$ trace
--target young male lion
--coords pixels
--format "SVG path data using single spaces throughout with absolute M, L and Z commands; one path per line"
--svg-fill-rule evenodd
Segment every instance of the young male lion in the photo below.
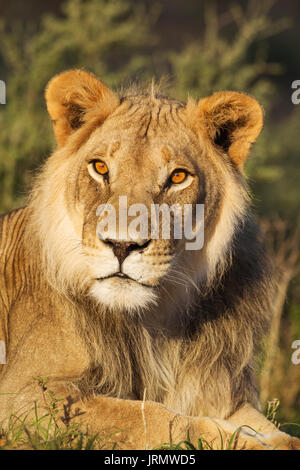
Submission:
M 46 100 L 58 145 L 36 180 L 27 206 L 0 218 L 0 339 L 6 347 L 6 364 L 1 365 L 0 386 L 1 405 L 0 419 L 5 423 L 12 410 L 20 416 L 31 411 L 34 401 L 43 407 L 42 392 L 32 377 L 48 377 L 48 387 L 69 406 L 70 417 L 89 426 L 89 430 L 99 432 L 118 431 L 117 440 L 123 448 L 139 449 L 186 438 L 188 429 L 192 440 L 202 437 L 218 446 L 221 432 L 226 439 L 241 425 L 251 426 L 257 433 L 245 427 L 238 434 L 237 447 L 270 449 L 299 447 L 299 441 L 279 431 L 248 403 L 258 406 L 253 370 L 253 355 L 268 327 L 274 286 L 272 270 L 262 248 L 257 229 L 249 211 L 249 198 L 243 172 L 243 164 L 262 127 L 263 115 L 260 105 L 249 95 L 233 92 L 220 92 L 196 102 L 190 100 L 186 105 L 154 92 L 130 92 L 121 98 L 88 72 L 73 70 L 54 77 L 46 89 Z M 192 220 L 194 226 L 196 204 L 204 204 L 205 241 L 201 249 L 187 250 L 185 238 L 151 237 L 151 233 L 132 236 L 124 225 L 117 233 L 96 229 L 104 215 L 96 210 L 103 204 L 118 209 L 124 195 L 128 205 L 141 204 L 149 210 L 153 204 L 177 205 L 181 208 L 189 204 L 194 208 Z M 117 226 L 121 216 L 117 209 Z

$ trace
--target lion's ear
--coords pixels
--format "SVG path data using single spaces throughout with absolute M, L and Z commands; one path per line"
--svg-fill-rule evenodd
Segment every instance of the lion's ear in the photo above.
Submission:
M 92 74 L 81 70 L 71 70 L 58 75 L 51 79 L 47 86 L 45 94 L 48 111 L 53 122 L 55 136 L 59 147 L 63 146 L 70 134 L 87 122 L 95 118 L 100 121 L 105 119 L 119 104 L 119 98 Z
M 211 96 L 200 100 L 198 104 L 196 113 L 201 122 L 201 126 L 210 140 L 228 154 L 232 162 L 241 170 L 249 153 L 251 145 L 257 138 L 263 126 L 263 112 L 261 107 L 255 99 L 243 93 L 235 92 L 217 92 Z

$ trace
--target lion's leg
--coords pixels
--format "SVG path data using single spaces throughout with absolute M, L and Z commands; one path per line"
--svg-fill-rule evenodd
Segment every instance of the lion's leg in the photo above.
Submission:
M 184 416 L 170 410 L 158 402 L 119 399 L 97 395 L 92 398 L 73 400 L 69 395 L 64 403 L 71 404 L 69 410 L 70 421 L 79 424 L 93 433 L 99 433 L 108 447 L 116 442 L 121 449 L 151 449 L 160 447 L 164 444 L 175 444 L 188 439 L 196 446 L 199 439 L 203 439 L 204 445 L 209 444 L 214 450 L 226 448 L 231 441 L 231 447 L 239 449 L 247 448 L 254 449 L 270 449 L 269 444 L 255 438 L 256 436 L 240 432 L 233 441 L 231 438 L 237 426 L 223 420 L 213 419 L 209 417 L 192 417 Z
M 171 411 L 161 404 L 150 401 L 142 401 L 112 398 L 99 395 L 83 399 L 70 392 L 70 387 L 62 382 L 51 382 L 45 386 L 36 383 L 25 386 L 16 396 L 9 394 L 0 394 L 0 427 L 8 428 L 9 416 L 16 416 L 18 426 L 22 420 L 29 430 L 31 426 L 36 420 L 36 411 L 39 418 L 51 413 L 51 396 L 59 399 L 55 412 L 55 418 L 52 422 L 53 426 L 63 427 L 67 425 L 78 424 L 83 432 L 87 430 L 91 434 L 98 434 L 107 447 L 111 448 L 113 444 L 117 442 L 117 448 L 128 449 L 152 449 L 166 444 L 175 443 L 187 439 L 189 433 L 192 441 L 196 443 L 198 438 L 203 437 L 210 442 L 219 439 L 218 426 L 209 418 L 186 417 Z
M 82 399 L 70 392 L 69 386 L 63 382 L 51 382 L 44 387 L 36 383 L 26 386 L 11 400 L 3 402 L 4 397 L 8 398 L 11 394 L 5 394 L 0 397 L 0 421 L 7 425 L 7 417 L 13 412 L 18 418 L 18 423 L 26 417 L 25 423 L 27 427 L 36 420 L 36 411 L 33 404 L 37 403 L 38 417 L 44 416 L 51 408 L 51 395 L 59 399 L 53 425 L 61 426 L 78 424 L 83 432 L 87 429 L 90 434 L 98 434 L 109 449 L 116 442 L 117 448 L 130 449 L 151 449 L 170 443 L 176 443 L 187 439 L 188 435 L 195 446 L 200 437 L 216 449 L 222 448 L 221 442 L 228 443 L 235 428 L 232 424 L 221 420 L 214 420 L 208 417 L 186 417 L 170 410 L 161 404 L 155 402 L 120 399 L 97 395 L 93 397 Z M 244 440 L 239 437 L 240 447 L 244 446 Z M 53 394 L 49 393 L 50 389 Z
M 236 412 L 226 420 L 237 428 L 243 426 L 242 430 L 246 433 L 251 433 L 250 426 L 257 434 L 257 438 L 273 448 L 286 449 L 300 449 L 300 439 L 291 436 L 281 431 L 261 413 L 251 406 L 249 403 L 246 403 L 240 408 Z
M 179 441 L 186 440 L 189 431 L 194 438 L 207 428 L 205 417 L 201 423 L 199 419 L 182 416 L 171 411 L 159 403 L 148 401 L 126 400 L 100 396 L 96 397 L 78 402 L 74 405 L 85 413 L 76 418 L 81 424 L 86 425 L 94 432 L 101 432 L 105 442 L 107 436 L 113 436 L 107 438 L 110 441 L 119 443 L 117 448 L 130 449 L 153 449 L 169 443 L 178 443 Z
M 231 440 L 231 446 L 237 448 L 270 449 L 278 444 L 282 444 L 282 436 L 286 438 L 284 448 L 296 447 L 298 441 L 279 431 L 272 433 L 274 426 L 270 423 L 270 429 L 263 428 L 270 434 L 256 434 L 245 429 L 235 435 L 236 439 L 232 440 L 231 438 L 237 428 L 243 424 L 247 424 L 255 428 L 258 421 L 249 421 L 248 416 L 250 412 L 256 413 L 252 408 L 245 408 L 244 412 L 241 410 L 231 417 L 233 422 L 205 417 L 191 417 L 183 416 L 172 411 L 157 402 L 120 399 L 97 395 L 89 398 L 83 399 L 70 392 L 70 388 L 62 382 L 56 383 L 52 382 L 49 386 L 49 390 L 53 391 L 55 397 L 60 399 L 55 420 L 59 426 L 78 423 L 83 431 L 88 428 L 89 433 L 99 434 L 108 447 L 117 442 L 118 448 L 129 449 L 152 449 L 167 443 L 177 443 L 190 437 L 192 444 L 197 445 L 198 439 L 202 439 L 216 449 L 225 448 Z M 31 411 L 31 417 L 36 418 L 32 407 L 35 401 L 41 414 L 45 414 L 45 408 L 48 412 L 51 404 L 49 400 L 48 389 L 44 390 L 35 383 L 21 390 L 10 407 L 6 406 L 6 416 L 12 408 L 16 415 L 22 417 Z M 2 408 L 0 415 L 4 417 Z M 281 438 L 280 442 L 274 438 Z
M 261 413 L 248 403 L 245 403 L 242 407 L 238 409 L 235 413 L 228 418 L 229 422 L 237 426 L 247 425 L 252 427 L 258 432 L 265 434 L 273 432 L 278 431 L 278 428 Z

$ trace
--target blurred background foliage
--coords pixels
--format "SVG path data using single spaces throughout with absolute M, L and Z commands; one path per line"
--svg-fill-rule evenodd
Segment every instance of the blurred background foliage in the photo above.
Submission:
M 300 422 L 300 367 L 291 363 L 292 341 L 300 338 L 300 300 L 298 215 L 300 171 L 299 158 L 299 131 L 300 107 L 291 103 L 291 82 L 300 78 L 299 39 L 300 8 L 298 1 L 248 0 L 223 2 L 219 0 L 191 0 L 184 2 L 177 0 L 56 0 L 40 2 L 36 0 L 0 0 L 0 79 L 5 80 L 7 88 L 7 104 L 0 107 L 0 211 L 4 212 L 24 204 L 26 200 L 25 195 L 34 172 L 50 153 L 54 145 L 52 131 L 44 102 L 44 86 L 53 75 L 69 68 L 80 67 L 93 72 L 111 87 L 120 88 L 133 82 L 164 78 L 168 93 L 185 101 L 188 95 L 201 97 L 218 90 L 228 89 L 247 92 L 253 95 L 263 104 L 265 111 L 265 128 L 253 150 L 246 171 L 254 197 L 254 206 L 264 230 L 267 245 L 282 272 L 282 290 L 289 295 L 287 302 L 276 302 L 272 337 L 260 376 L 263 402 L 276 397 L 281 402 L 279 419 Z

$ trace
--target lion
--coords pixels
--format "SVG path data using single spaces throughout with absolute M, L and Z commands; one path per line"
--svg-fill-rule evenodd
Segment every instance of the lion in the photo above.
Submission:
M 57 146 L 36 178 L 26 206 L 0 217 L 0 339 L 6 350 L 5 363 L 1 365 L 0 386 L 0 418 L 5 428 L 10 414 L 27 415 L 34 402 L 43 407 L 42 393 L 33 377 L 47 377 L 49 388 L 63 401 L 58 405 L 62 417 L 64 404 L 77 406 L 72 419 L 98 433 L 114 429 L 119 431 L 120 449 L 143 449 L 186 438 L 188 432 L 193 443 L 201 436 L 213 443 L 222 436 L 227 440 L 238 429 L 236 448 L 299 448 L 299 440 L 281 432 L 261 414 L 255 376 L 255 355 L 269 326 L 276 283 L 271 262 L 265 254 L 259 232 L 251 214 L 249 193 L 243 168 L 250 149 L 263 127 L 263 111 L 257 100 L 246 94 L 228 91 L 219 92 L 198 101 L 190 99 L 186 104 L 161 94 L 154 86 L 146 90 L 131 89 L 121 95 L 111 90 L 92 74 L 82 70 L 71 70 L 55 76 L 46 87 L 46 103 L 53 125 Z M 125 197 L 129 206 L 137 204 L 147 208 L 161 204 L 191 207 L 193 225 L 196 205 L 204 205 L 204 243 L 199 250 L 187 250 L 185 238 L 150 237 L 152 233 L 128 232 L 125 225 L 117 232 L 98 229 L 105 213 L 97 210 L 99 206 L 120 208 L 120 198 Z

